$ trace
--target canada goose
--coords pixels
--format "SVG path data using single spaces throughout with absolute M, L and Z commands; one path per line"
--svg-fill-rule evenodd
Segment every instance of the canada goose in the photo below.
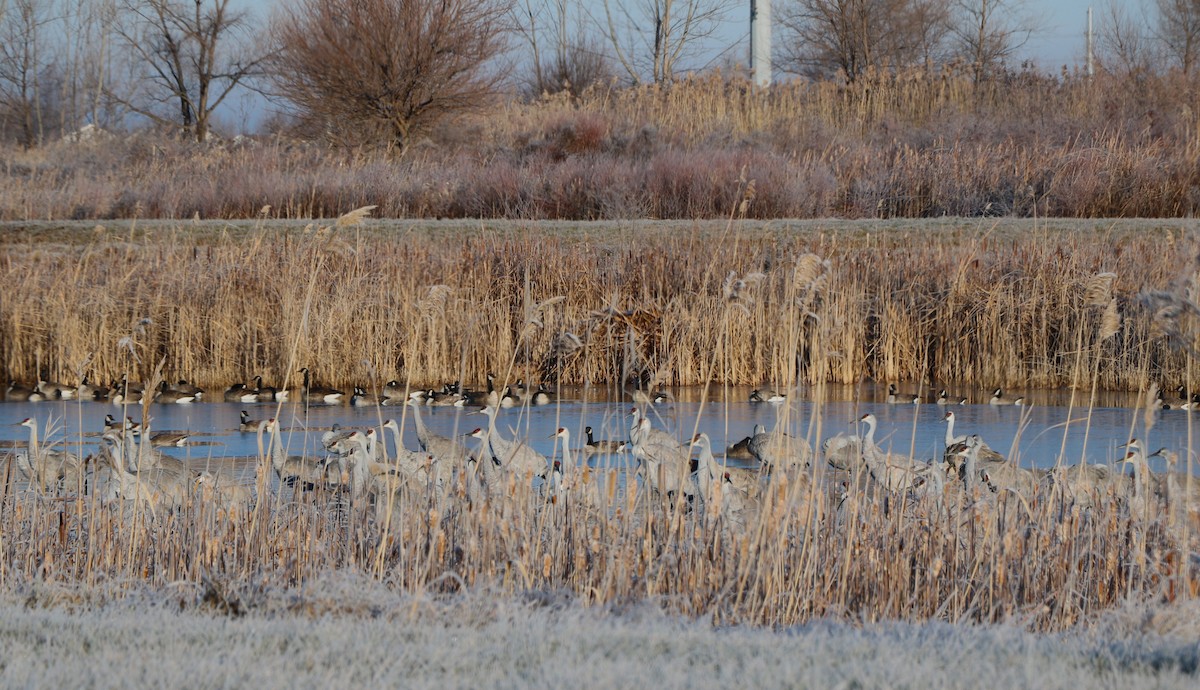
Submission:
M 965 405 L 967 402 L 967 398 L 955 396 L 953 397 L 949 396 L 946 389 L 941 389 L 939 396 L 936 401 L 936 404 L 941 406 L 950 405 Z
M 37 390 L 23 386 L 13 379 L 10 383 L 6 391 L 5 400 L 12 402 L 38 402 L 47 400 L 46 396 Z
M 384 387 L 383 392 L 384 397 L 390 400 L 395 400 L 402 404 L 407 400 L 408 394 L 405 385 L 397 380 L 394 379 L 387 382 Z
M 75 398 L 77 393 L 76 387 L 66 385 L 61 383 L 42 380 L 39 380 L 36 389 L 49 400 L 55 400 L 60 399 L 67 400 Z
M 259 422 L 256 420 L 250 418 L 248 411 L 242 410 L 240 413 L 240 417 L 239 432 L 253 432 L 257 430 Z
M 77 399 L 88 401 L 94 401 L 106 399 L 108 396 L 108 388 L 90 383 L 88 377 L 84 376 L 76 390 Z
M 754 403 L 761 403 L 763 402 L 775 404 L 781 404 L 786 402 L 786 395 L 772 390 L 764 390 L 754 389 L 749 396 L 749 402 Z
M 725 449 L 725 459 L 751 460 L 755 459 L 749 450 L 749 446 L 752 436 L 747 436 Z
M 195 385 L 190 383 L 185 379 L 180 379 L 174 384 L 169 386 L 169 389 L 176 391 L 185 395 L 190 395 L 194 396 L 196 400 L 202 400 L 204 390 Z
M 223 399 L 225 402 L 246 403 L 251 403 L 258 402 L 258 394 L 242 383 L 235 383 L 225 390 L 223 394 Z
M 1024 398 L 1022 397 L 1012 398 L 1004 396 L 1001 387 L 994 390 L 992 398 L 989 400 L 989 404 L 995 406 L 1006 406 L 1011 405 L 1020 406 L 1024 404 Z
M 124 425 L 111 414 L 106 414 L 104 422 L 104 429 L 105 431 L 122 429 Z
M 289 395 L 287 389 L 280 389 L 270 386 L 264 385 L 261 374 L 254 377 L 255 385 L 254 394 L 258 402 L 287 402 Z
M 158 391 L 154 397 L 154 402 L 162 404 L 189 404 L 195 401 L 196 397 L 194 394 L 190 395 L 173 389 L 164 381 L 159 387 Z
M 547 390 L 540 384 L 538 391 L 534 393 L 531 400 L 533 405 L 538 406 L 547 405 L 552 403 L 554 399 L 552 392 Z
M 439 391 L 432 389 L 427 390 L 424 397 L 426 405 L 437 406 L 461 406 L 465 403 L 465 399 L 461 394 L 450 391 L 448 386 Z
M 368 393 L 364 388 L 355 386 L 354 393 L 351 397 L 350 404 L 356 407 L 375 406 L 383 403 L 383 397 L 372 393 Z
M 466 403 L 473 406 L 498 405 L 499 401 L 494 383 L 495 375 L 489 371 L 486 375 L 486 391 L 466 391 L 461 394 Z
M 144 394 L 144 389 L 142 385 L 134 382 L 129 382 L 127 376 L 123 375 L 120 381 L 114 381 L 112 385 L 109 398 L 112 403 L 116 405 L 136 404 L 141 402 Z
M 595 441 L 593 434 L 593 428 L 590 426 L 585 426 L 586 443 L 583 451 L 589 455 L 596 454 L 613 454 L 618 453 L 625 449 L 626 445 L 624 441 L 606 440 Z
M 312 384 L 309 369 L 305 367 L 300 370 L 303 375 L 303 383 L 301 391 L 301 401 L 308 404 L 341 404 L 344 392 L 333 388 Z
M 162 432 L 155 432 L 151 434 L 150 439 L 153 446 L 158 447 L 176 446 L 180 447 L 186 445 L 191 435 L 185 432 L 167 431 Z
M 920 399 L 920 395 L 906 394 L 899 393 L 895 384 L 890 382 L 888 390 L 888 395 L 886 401 L 889 404 L 912 404 L 919 403 Z
M 506 439 L 497 431 L 495 422 L 498 411 L 490 406 L 486 406 L 476 413 L 488 416 L 489 424 L 486 439 L 492 457 L 499 461 L 500 467 L 519 476 L 532 475 L 544 478 L 549 470 L 547 460 L 544 455 L 534 450 L 524 441 L 517 439 Z
M 518 381 L 510 386 L 510 391 L 512 395 L 520 401 L 522 401 L 528 396 L 528 390 L 523 379 L 518 379 Z

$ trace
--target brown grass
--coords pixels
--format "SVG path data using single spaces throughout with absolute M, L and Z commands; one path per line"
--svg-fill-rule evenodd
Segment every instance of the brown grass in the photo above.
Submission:
M 1124 81 L 1105 74 L 1091 80 L 1068 74 L 1052 78 L 1025 71 L 977 87 L 965 73 L 870 74 L 850 86 L 829 82 L 780 84 L 767 91 L 712 73 L 665 86 L 591 90 L 575 98 L 556 96 L 528 103 L 514 101 L 479 118 L 456 120 L 398 160 L 382 152 L 338 149 L 281 136 L 201 147 L 143 133 L 82 143 L 56 142 L 32 151 L 5 148 L 0 176 L 0 219 L 254 218 L 265 205 L 279 218 L 331 217 L 373 203 L 383 217 L 563 219 L 722 218 L 736 201 L 736 181 L 743 172 L 756 182 L 756 198 L 746 211 L 752 218 L 1000 216 L 1077 217 L 1188 217 L 1200 212 L 1200 143 L 1194 107 L 1196 84 L 1178 74 Z
M 37 374 L 73 383 L 85 374 L 105 383 L 125 373 L 141 381 L 161 359 L 166 379 L 187 378 L 215 391 L 259 373 L 275 385 L 297 382 L 295 369 L 307 364 L 323 383 L 376 385 L 393 377 L 422 385 L 457 379 L 480 383 L 486 370 L 548 382 L 613 384 L 638 373 L 666 384 L 855 383 L 862 380 L 958 382 L 982 388 L 1090 385 L 1076 373 L 1095 371 L 1098 388 L 1137 391 L 1156 379 L 1169 391 L 1187 379 L 1187 357 L 1137 297 L 1148 289 L 1186 289 L 1198 249 L 1191 224 L 1062 224 L 937 222 L 933 224 L 636 224 L 611 226 L 376 224 L 343 228 L 261 221 L 247 225 L 133 223 L 122 226 L 33 226 L 9 229 L 1 246 L 0 377 L 29 381 Z M 1102 271 L 1116 273 L 1109 299 L 1095 308 L 1082 298 L 1089 281 Z M 1075 340 L 1080 328 L 1105 322 L 1107 337 L 1093 347 Z M 733 300 L 727 295 L 730 280 L 756 275 Z M 809 252 L 829 261 L 830 270 L 806 262 Z M 735 319 L 720 316 L 731 301 L 739 307 Z
M 329 378 L 388 375 L 400 356 L 408 379 L 544 359 L 557 335 L 570 328 L 584 342 L 562 366 L 563 376 L 604 376 L 633 365 L 613 359 L 628 349 L 667 376 L 719 379 L 775 374 L 830 378 L 922 362 L 974 375 L 1028 372 L 1031 362 L 1059 376 L 1145 380 L 1152 357 L 1178 357 L 1147 335 L 1150 319 L 1130 307 L 1131 290 L 1166 282 L 1178 265 L 1167 250 L 1194 256 L 1193 240 L 1170 231 L 1037 230 L 848 232 L 638 228 L 581 240 L 594 230 L 490 229 L 468 232 L 325 226 L 290 232 L 265 224 L 228 233 L 178 227 L 97 233 L 78 245 L 6 244 L 6 333 L 18 334 L 7 352 L 29 352 L 47 362 L 87 361 L 101 371 L 177 366 L 221 356 L 233 368 L 319 364 Z M 101 502 L 99 494 L 44 496 L 7 479 L 0 492 L 0 590 L 38 581 L 59 585 L 204 583 L 215 605 L 235 608 L 252 587 L 304 585 L 335 571 L 359 572 L 406 592 L 452 592 L 467 588 L 504 593 L 563 592 L 597 607 L 649 600 L 670 611 L 730 623 L 782 626 L 821 617 L 874 620 L 1010 621 L 1041 631 L 1081 624 L 1124 602 L 1195 597 L 1193 530 L 1174 513 L 1133 511 L 1123 489 L 1092 494 L 1086 505 L 1048 487 L 1026 495 L 963 492 L 954 480 L 942 494 L 914 499 L 851 486 L 842 502 L 839 481 L 820 462 L 796 475 L 776 472 L 759 514 L 741 523 L 712 509 L 687 511 L 685 502 L 633 490 L 608 515 L 566 496 L 552 500 L 533 488 L 529 477 L 507 476 L 484 496 L 459 479 L 444 493 L 414 483 L 377 512 L 340 494 L 272 492 L 266 458 L 258 461 L 258 499 L 243 511 L 220 511 L 196 496 L 177 511 Z M 1099 267 L 1118 274 L 1100 297 L 1116 298 L 1129 313 L 1119 334 L 1103 339 L 1104 311 L 1087 303 Z M 813 418 L 784 422 L 815 445 L 823 436 L 819 406 Z M 65 334 L 53 330 L 78 303 L 98 314 Z M 1178 322 L 1169 329 L 1177 338 L 1198 330 Z M 981 351 L 1007 358 L 1003 363 L 978 361 Z M 46 341 L 24 342 L 22 337 L 51 332 Z M 1118 372 L 1100 374 L 1102 358 Z

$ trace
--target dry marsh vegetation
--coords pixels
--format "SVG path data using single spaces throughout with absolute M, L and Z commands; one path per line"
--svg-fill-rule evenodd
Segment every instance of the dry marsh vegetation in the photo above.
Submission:
M 185 685 L 191 686 L 318 687 L 337 677 L 342 683 L 431 688 L 486 686 L 624 688 L 649 682 L 664 688 L 752 686 L 762 688 L 861 686 L 865 687 L 1116 688 L 1193 688 L 1198 654 L 1184 636 L 1150 634 L 1126 623 L 1104 626 L 1105 636 L 1031 634 L 1010 626 L 953 626 L 939 623 L 854 626 L 828 622 L 794 627 L 783 633 L 745 628 L 718 629 L 665 616 L 644 605 L 610 613 L 584 609 L 564 598 L 547 606 L 540 600 L 517 601 L 480 594 L 451 599 L 396 595 L 380 585 L 350 577 L 326 578 L 296 594 L 268 596 L 253 614 L 234 620 L 205 611 L 179 610 L 178 600 L 195 596 L 191 593 L 135 595 L 119 603 L 65 605 L 44 588 L 22 592 L 24 601 L 5 599 L 0 605 L 2 667 L 0 681 L 12 686 L 79 685 L 110 687 Z M 1179 614 L 1194 613 L 1194 607 L 1176 605 Z
M 428 223 L 302 224 L 262 220 L 239 225 L 137 222 L 119 225 L 9 226 L 0 245 L 0 279 L 6 287 L 0 310 L 0 376 L 29 381 L 36 374 L 73 383 L 85 375 L 106 383 L 126 374 L 143 381 L 161 359 L 167 379 L 186 378 L 215 391 L 259 373 L 276 385 L 297 384 L 297 368 L 308 365 L 323 383 L 378 386 L 394 377 L 420 387 L 453 379 L 481 383 L 485 372 L 567 384 L 613 385 L 637 375 L 665 384 L 856 383 L 863 380 L 958 382 L 979 388 L 1089 386 L 1079 372 L 1094 372 L 1098 388 L 1138 391 L 1153 379 L 1167 389 L 1197 381 L 1179 342 L 1179 324 L 1163 318 L 1166 305 L 1142 300 L 1143 293 L 1191 290 L 1199 249 L 1193 223 L 1112 222 L 941 221 L 921 223 L 813 223 L 447 224 Z M 1117 274 L 1111 288 L 1116 330 L 1100 343 L 1077 338 L 1105 312 L 1083 300 L 1087 282 L 1102 271 Z
M 177 370 L 203 382 L 227 372 L 197 364 L 218 357 L 238 381 L 252 371 L 286 372 L 308 362 L 330 379 L 397 375 L 410 381 L 543 361 L 561 363 L 561 377 L 604 381 L 643 362 L 661 380 L 809 379 L 817 382 L 862 376 L 868 366 L 942 366 L 963 376 L 1050 376 L 1089 391 L 1101 383 L 1139 387 L 1166 362 L 1188 371 L 1174 347 L 1195 334 L 1194 281 L 1176 272 L 1196 252 L 1190 232 L 1062 229 L 848 232 L 710 228 L 613 230 L 588 238 L 530 227 L 440 235 L 356 226 L 361 214 L 324 226 L 288 231 L 265 224 L 192 241 L 187 228 L 101 230 L 75 245 L 6 244 L 5 352 L 72 369 L 152 377 Z M 645 600 L 672 612 L 725 624 L 788 626 L 823 616 L 865 621 L 1013 622 L 1035 630 L 1067 630 L 1125 602 L 1189 600 L 1197 595 L 1194 501 L 1109 480 L 1079 491 L 1063 473 L 1027 491 L 990 491 L 973 481 L 892 485 L 832 473 L 821 461 L 789 471 L 777 468 L 756 503 L 740 503 L 719 477 L 702 502 L 654 492 L 631 477 L 605 510 L 592 507 L 586 488 L 546 492 L 530 476 L 501 471 L 482 482 L 463 465 L 443 485 L 413 478 L 367 495 L 273 489 L 267 456 L 259 459 L 255 498 L 233 510 L 189 493 L 176 509 L 105 498 L 97 488 L 51 495 L 21 487 L 10 469 L 0 497 L 0 592 L 39 582 L 60 585 L 204 583 L 216 605 L 237 612 L 247 587 L 300 587 L 336 570 L 376 579 L 402 592 L 564 593 L 590 606 L 618 606 Z M 782 418 L 783 427 L 815 448 L 824 437 L 819 407 L 811 419 Z M 1174 289 L 1155 292 L 1140 317 L 1133 296 L 1156 285 Z M 562 347 L 563 333 L 575 333 L 578 344 Z
M 254 218 L 265 204 L 280 218 L 330 217 L 373 203 L 385 217 L 551 219 L 722 218 L 737 201 L 735 182 L 743 169 L 757 184 L 757 198 L 747 211 L 753 218 L 998 216 L 1071 217 L 1187 217 L 1197 214 L 1200 153 L 1194 109 L 1196 81 L 1177 74 L 1125 80 L 1106 74 L 1091 80 L 1070 73 L 1052 78 L 1027 71 L 977 85 L 967 74 L 950 71 L 864 75 L 849 85 L 827 82 L 781 84 L 764 91 L 741 79 L 709 74 L 666 85 L 592 89 L 574 98 L 565 94 L 527 103 L 514 101 L 474 118 L 457 119 L 398 159 L 372 150 L 348 150 L 283 137 L 200 146 L 143 134 L 51 143 L 34 151 L 7 149 L 0 175 L 0 219 Z

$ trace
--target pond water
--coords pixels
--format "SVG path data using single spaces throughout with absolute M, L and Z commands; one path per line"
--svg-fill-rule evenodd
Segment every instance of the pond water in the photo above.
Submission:
M 731 401 L 700 403 L 701 389 L 675 391 L 675 401 L 652 406 L 654 426 L 667 429 L 681 439 L 690 438 L 694 429 L 708 433 L 716 450 L 748 436 L 757 423 L 773 429 L 783 417 L 791 433 L 817 442 L 839 433 L 855 434 L 857 419 L 869 411 L 878 417 L 877 442 L 885 448 L 927 459 L 941 455 L 944 445 L 946 409 L 956 412 L 956 434 L 979 433 L 990 446 L 1027 467 L 1052 467 L 1057 461 L 1107 463 L 1124 457 L 1120 446 L 1132 436 L 1146 440 L 1150 449 L 1167 446 L 1188 457 L 1187 449 L 1200 445 L 1200 413 L 1161 410 L 1148 439 L 1144 428 L 1142 411 L 1129 407 L 1096 407 L 1089 416 L 1086 409 L 1045 403 L 1024 407 L 986 405 L 986 394 L 979 394 L 980 403 L 943 407 L 932 404 L 887 405 L 874 390 L 863 396 L 863 389 L 831 390 L 831 397 L 858 398 L 819 403 L 803 399 L 783 405 L 745 402 L 750 389 L 711 388 L 707 396 Z M 367 428 L 394 417 L 402 426 L 406 447 L 418 447 L 410 409 L 403 407 L 365 407 L 197 403 L 188 405 L 152 404 L 152 431 L 184 431 L 193 434 L 188 446 L 163 448 L 164 452 L 188 460 L 195 468 L 235 467 L 250 474 L 259 449 L 256 434 L 238 431 L 240 410 L 246 409 L 255 420 L 278 416 L 282 421 L 283 442 L 289 454 L 321 454 L 320 435 L 333 426 Z M 631 402 L 608 401 L 594 391 L 573 391 L 551 406 L 503 409 L 498 419 L 499 428 L 510 436 L 514 430 L 547 457 L 562 455 L 551 434 L 560 426 L 571 430 L 573 448 L 582 445 L 584 426 L 593 426 L 597 439 L 627 439 Z M 142 408 L 90 402 L 0 403 L 0 450 L 25 447 L 29 431 L 18 424 L 27 416 L 38 420 L 40 439 L 82 448 L 84 455 L 98 450 L 105 415 L 141 417 Z M 463 408 L 422 407 L 422 418 L 430 429 L 447 436 L 461 436 L 486 423 L 486 418 Z M 1038 401 L 1067 401 L 1070 393 L 1030 396 Z M 1102 402 L 1132 403 L 1132 397 L 1116 395 Z M 1151 458 L 1153 470 L 1165 470 L 1163 460 Z M 612 457 L 607 463 L 629 462 L 629 457 Z M 472 449 L 479 442 L 466 437 L 465 444 Z

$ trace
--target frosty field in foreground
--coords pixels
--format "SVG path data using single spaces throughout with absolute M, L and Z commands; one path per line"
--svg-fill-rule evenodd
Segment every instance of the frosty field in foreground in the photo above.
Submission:
M 345 687 L 684 687 L 782 687 L 1195 688 L 1199 653 L 1193 608 L 1136 609 L 1114 613 L 1085 634 L 1035 635 L 1011 626 L 957 626 L 940 623 L 854 626 L 822 621 L 781 631 L 714 627 L 665 616 L 647 604 L 623 611 L 587 609 L 567 599 L 498 598 L 475 593 L 442 601 L 393 595 L 378 585 L 342 581 L 313 588 L 317 597 L 293 593 L 263 597 L 246 616 L 232 617 L 193 607 L 189 596 L 153 594 L 84 607 L 45 594 L 0 602 L 0 684 L 9 687 Z

